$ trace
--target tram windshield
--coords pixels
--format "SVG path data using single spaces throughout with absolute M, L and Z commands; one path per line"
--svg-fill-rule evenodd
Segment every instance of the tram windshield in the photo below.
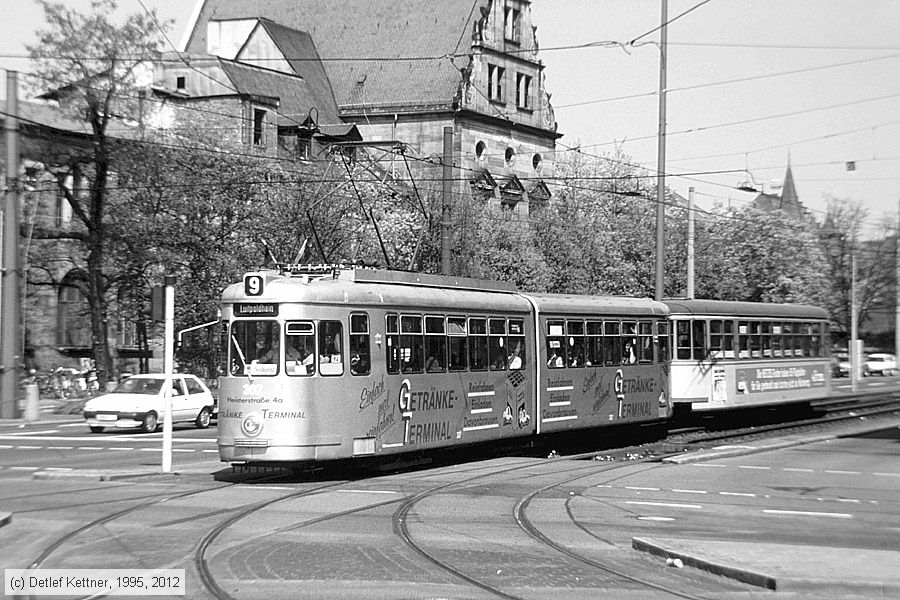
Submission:
M 280 333 L 277 321 L 236 321 L 232 326 L 230 340 L 230 371 L 232 375 L 247 375 L 254 376 L 277 375 L 280 355 Z

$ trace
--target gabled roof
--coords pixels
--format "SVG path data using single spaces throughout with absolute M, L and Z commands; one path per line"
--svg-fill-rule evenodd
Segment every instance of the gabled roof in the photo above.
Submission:
M 334 100 L 322 94 L 320 89 L 312 88 L 303 78 L 224 59 L 219 59 L 222 68 L 237 93 L 271 97 L 279 99 L 278 126 L 299 126 L 307 117 L 313 107 L 318 113 L 318 120 L 319 125 L 341 123 Z
M 307 86 L 320 100 L 322 104 L 327 104 L 336 108 L 333 92 L 327 75 L 314 42 L 309 33 L 281 25 L 268 20 L 261 20 L 260 25 L 264 28 L 296 73 L 306 82 Z
M 391 108 L 411 105 L 450 108 L 461 84 L 460 69 L 468 64 L 465 58 L 450 59 L 454 55 L 468 53 L 471 44 L 474 21 L 480 17 L 479 7 L 487 6 L 489 0 L 442 0 L 437 3 L 418 0 L 274 0 L 204 0 L 190 34 L 186 50 L 192 53 L 205 53 L 207 49 L 207 21 L 255 18 L 265 18 L 294 30 L 308 32 L 312 38 L 332 87 L 337 104 L 346 112 L 360 106 Z M 291 52 L 287 42 L 280 48 L 287 53 Z

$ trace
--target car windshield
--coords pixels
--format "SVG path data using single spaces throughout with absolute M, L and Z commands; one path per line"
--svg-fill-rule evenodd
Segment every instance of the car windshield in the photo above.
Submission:
M 131 378 L 127 378 L 118 385 L 115 392 L 141 394 L 154 395 L 159 393 L 164 382 L 163 378 L 140 378 L 135 377 Z

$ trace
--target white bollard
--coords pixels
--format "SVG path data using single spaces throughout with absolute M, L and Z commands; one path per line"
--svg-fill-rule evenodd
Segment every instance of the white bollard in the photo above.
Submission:
M 37 384 L 32 383 L 24 385 L 25 406 L 24 407 L 24 421 L 32 422 L 40 420 L 39 388 Z

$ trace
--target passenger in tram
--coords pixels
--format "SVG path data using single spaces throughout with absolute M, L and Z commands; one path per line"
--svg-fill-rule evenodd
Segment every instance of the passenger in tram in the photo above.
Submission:
M 622 363 L 624 365 L 637 364 L 637 357 L 634 350 L 634 345 L 633 341 L 629 339 L 630 340 L 626 340 L 625 345 L 623 350 Z
M 257 358 L 258 356 L 257 363 L 272 364 L 277 362 L 279 355 L 279 346 L 277 342 L 272 346 L 267 348 L 265 344 L 262 340 L 257 340 Z
M 564 366 L 563 359 L 559 354 L 556 349 L 553 349 L 547 363 L 549 367 L 554 368 L 560 368 Z
M 304 371 L 310 375 L 314 370 L 314 356 L 312 352 L 305 348 L 299 348 L 292 344 L 288 344 L 286 351 L 286 362 L 289 373 L 296 373 Z M 298 366 L 306 368 L 304 369 L 299 369 Z
M 515 347 L 512 352 L 512 353 L 508 358 L 508 368 L 511 370 L 518 370 L 522 368 L 521 347 L 521 342 L 517 342 Z
M 583 349 L 581 345 L 575 345 L 572 350 L 572 355 L 569 366 L 572 367 L 580 367 L 585 366 L 584 354 Z
M 444 371 L 440 361 L 438 357 L 429 354 L 425 361 L 425 372 L 439 372 Z

